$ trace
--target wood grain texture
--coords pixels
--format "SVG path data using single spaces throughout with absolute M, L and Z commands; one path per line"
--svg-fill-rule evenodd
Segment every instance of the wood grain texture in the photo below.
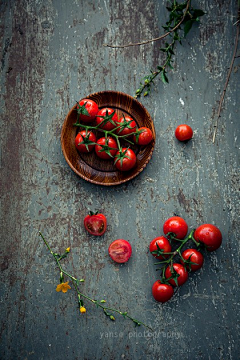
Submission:
M 100 160 L 94 151 L 88 154 L 80 154 L 76 149 L 74 141 L 79 129 L 74 125 L 77 121 L 76 105 L 70 110 L 63 124 L 61 138 L 62 151 L 68 164 L 75 173 L 87 181 L 97 184 L 107 186 L 118 185 L 134 178 L 146 167 L 152 156 L 155 142 L 155 132 L 154 125 L 149 113 L 143 105 L 131 96 L 120 92 L 110 91 L 103 91 L 86 96 L 83 98 L 88 98 L 95 101 L 100 109 L 107 107 L 114 109 L 119 119 L 124 115 L 129 116 L 136 122 L 138 128 L 145 126 L 152 130 L 153 136 L 152 142 L 146 146 L 130 146 L 135 153 L 137 158 L 136 166 L 132 170 L 125 172 L 120 172 L 115 168 L 113 160 L 106 161 Z M 126 146 L 130 145 L 126 143 L 121 145 Z M 101 132 L 98 137 L 102 136 Z

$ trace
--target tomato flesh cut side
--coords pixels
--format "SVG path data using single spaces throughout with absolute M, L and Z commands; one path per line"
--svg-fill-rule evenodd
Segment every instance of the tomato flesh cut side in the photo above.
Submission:
M 132 252 L 132 248 L 130 243 L 126 240 L 120 239 L 113 241 L 110 245 L 108 250 L 109 254 L 112 259 L 113 260 L 118 263 L 124 263 L 128 261 L 131 256 Z

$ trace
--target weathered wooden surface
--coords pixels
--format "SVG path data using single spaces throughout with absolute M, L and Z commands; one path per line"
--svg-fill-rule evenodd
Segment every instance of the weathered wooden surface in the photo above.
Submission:
M 239 359 L 239 227 L 238 223 L 239 77 L 239 57 L 235 62 L 227 91 L 215 144 L 212 143 L 213 120 L 225 81 L 233 50 L 236 28 L 237 0 L 193 1 L 193 5 L 207 11 L 199 26 L 195 26 L 181 46 L 177 47 L 174 70 L 169 76 L 170 83 L 166 86 L 157 80 L 152 96 L 140 100 L 150 113 L 154 121 L 156 132 L 156 144 L 152 159 L 146 168 L 138 177 L 123 185 L 108 188 L 88 183 L 73 173 L 62 155 L 60 143 L 61 126 L 67 113 L 77 100 L 93 92 L 105 90 L 117 90 L 133 95 L 142 76 L 161 62 L 159 51 L 160 43 L 122 49 L 104 48 L 103 43 L 128 43 L 159 36 L 167 15 L 165 8 L 166 2 L 147 1 L 88 0 L 35 0 L 0 0 L 1 28 L 1 199 L 1 359 L 234 359 Z M 202 270 L 190 276 L 190 280 L 176 293 L 172 301 L 164 305 L 154 302 L 151 293 L 151 286 L 158 276 L 155 270 L 154 260 L 148 252 L 148 243 L 155 237 L 162 234 L 162 223 L 174 213 L 183 216 L 191 228 L 207 222 L 217 224 L 223 233 L 223 245 L 218 251 L 207 256 Z M 101 311 L 88 304 L 86 314 L 80 316 L 74 291 L 59 294 L 55 290 L 59 277 L 52 259 L 38 235 L 40 229 L 56 251 L 62 251 L 68 246 L 72 247 L 66 267 L 78 277 L 84 277 L 83 291 L 95 298 L 106 298 L 109 305 L 125 310 L 154 328 L 151 334 L 143 327 L 135 328 L 131 322 L 118 316 L 116 322 L 111 322 Z M 108 232 L 102 237 L 97 239 L 87 235 L 83 227 L 83 218 L 89 210 L 102 210 L 108 218 Z M 134 255 L 126 265 L 114 265 L 107 253 L 108 244 L 118 238 L 131 240 Z M 186 122 L 194 128 L 194 139 L 186 145 L 175 141 L 174 132 L 177 125 Z

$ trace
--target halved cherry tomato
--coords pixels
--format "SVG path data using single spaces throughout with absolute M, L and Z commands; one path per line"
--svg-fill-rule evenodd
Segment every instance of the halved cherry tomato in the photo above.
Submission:
M 170 256 L 168 254 L 164 255 L 164 253 L 168 253 L 171 252 L 171 246 L 167 238 L 163 236 L 159 236 L 161 237 L 157 237 L 152 240 L 149 246 L 149 249 L 153 256 L 158 259 L 163 260 Z M 162 251 L 163 251 L 163 255 L 160 254 L 161 252 Z M 158 250 L 160 249 L 161 251 Z
M 110 256 L 115 262 L 120 263 L 124 263 L 128 261 L 131 256 L 132 252 L 132 248 L 130 243 L 126 240 L 122 239 L 120 239 L 113 241 L 110 245 L 108 251 Z
M 136 131 L 137 124 L 136 123 L 130 116 L 123 116 L 123 117 L 116 121 L 116 125 L 118 126 L 122 125 L 116 131 L 116 133 L 120 136 L 128 135 Z
M 159 302 L 164 303 L 171 299 L 174 293 L 173 287 L 171 285 L 162 283 L 160 282 L 162 281 L 158 280 L 153 284 L 152 289 L 152 294 L 155 300 Z
M 103 235 L 106 231 L 107 227 L 107 220 L 105 215 L 101 213 L 94 213 L 90 212 L 84 219 L 84 225 L 86 230 L 92 235 L 99 236 Z
M 220 230 L 215 226 L 211 224 L 203 224 L 196 229 L 193 235 L 194 239 L 198 242 L 204 243 L 206 247 L 209 252 L 215 251 L 216 250 L 221 246 L 222 242 L 222 235 Z
M 97 144 L 95 147 L 95 149 L 96 155 L 102 159 L 110 159 L 114 157 L 118 150 L 117 141 L 116 143 L 115 139 L 109 136 L 106 140 L 105 136 L 97 140 Z
M 93 100 L 87 99 L 81 99 L 77 105 L 77 112 L 79 116 L 79 119 L 85 122 L 90 122 L 94 120 L 98 112 L 99 111 L 98 106 Z
M 81 130 L 77 135 L 75 139 L 75 145 L 78 151 L 82 153 L 86 153 L 91 152 L 94 148 L 96 142 L 96 138 L 95 134 L 91 131 L 86 132 L 86 130 Z
M 187 281 L 188 277 L 188 273 L 184 266 L 183 265 L 178 263 L 174 263 L 172 266 L 173 268 L 173 272 L 171 272 L 171 266 L 168 266 L 166 269 L 165 273 L 166 281 L 167 279 L 169 283 L 174 286 L 180 286 L 182 285 Z M 171 278 L 173 276 L 174 278 Z M 176 275 L 178 274 L 179 276 Z M 170 277 L 171 279 L 169 279 Z M 176 282 L 175 280 L 176 278 Z
M 122 148 L 120 152 L 119 150 L 116 154 L 114 162 L 118 170 L 123 171 L 128 171 L 132 169 L 135 165 L 137 160 L 136 157 L 135 153 L 129 148 Z
M 139 145 L 146 145 L 150 143 L 153 139 L 153 135 L 152 130 L 146 127 L 141 127 L 137 130 L 137 134 L 133 137 L 135 143 Z
M 194 249 L 186 249 L 182 254 L 181 253 L 182 257 L 185 261 L 185 263 L 182 259 L 180 260 L 183 265 L 185 264 L 188 270 L 189 268 L 191 271 L 195 271 L 199 269 L 203 266 L 204 258 L 203 256 L 198 250 Z M 195 264 L 193 264 L 189 263 L 189 261 L 193 263 Z
M 163 226 L 163 231 L 165 235 L 170 232 L 175 234 L 175 237 L 178 239 L 184 239 L 187 234 L 188 230 L 188 226 L 185 220 L 182 218 L 178 216 L 174 216 L 166 220 Z
M 193 136 L 193 132 L 192 128 L 189 125 L 183 124 L 181 125 L 180 125 L 176 128 L 175 133 L 176 138 L 180 141 L 186 141 L 190 140 Z
M 96 119 L 96 124 L 102 129 L 109 131 L 113 129 L 117 126 L 116 123 L 116 122 L 118 119 L 118 117 L 115 111 L 116 110 L 114 110 L 110 108 L 102 108 L 98 113 Z

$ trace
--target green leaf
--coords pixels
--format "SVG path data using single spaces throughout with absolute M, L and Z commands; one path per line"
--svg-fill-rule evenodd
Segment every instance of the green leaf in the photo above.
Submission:
M 195 18 L 205 15 L 205 12 L 203 10 L 199 9 L 194 9 L 193 13 L 193 17 Z
M 188 20 L 184 25 L 184 37 L 186 37 L 186 36 L 192 27 L 192 25 L 194 21 L 195 20 Z
M 168 83 L 168 79 L 166 75 L 165 71 L 164 71 L 160 73 L 160 78 L 161 80 L 164 84 Z

